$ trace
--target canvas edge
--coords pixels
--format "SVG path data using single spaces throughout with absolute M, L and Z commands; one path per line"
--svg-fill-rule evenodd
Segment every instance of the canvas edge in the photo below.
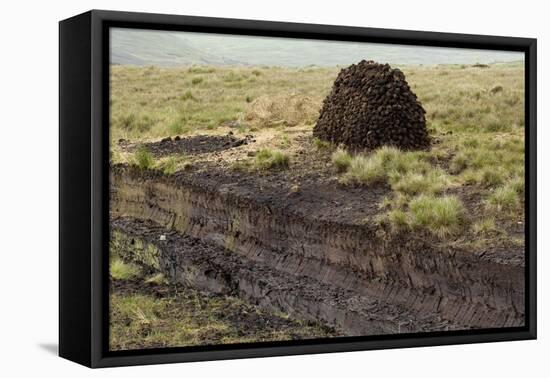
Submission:
M 528 38 L 505 37 L 377 29 L 340 26 L 304 24 L 167 15 L 93 10 L 84 14 L 91 16 L 90 39 L 92 56 L 90 61 L 91 83 L 90 89 L 91 97 L 90 137 L 91 151 L 90 181 L 91 194 L 88 200 L 90 205 L 91 239 L 89 262 L 90 279 L 89 283 L 90 301 L 89 327 L 80 327 L 90 331 L 89 358 L 70 358 L 60 340 L 60 355 L 90 367 L 102 367 L 261 357 L 396 348 L 415 347 L 535 339 L 536 335 L 536 85 L 536 39 Z M 103 221 L 108 191 L 103 183 L 106 177 L 104 144 L 108 137 L 104 126 L 106 97 L 104 89 L 109 77 L 103 66 L 105 53 L 105 25 L 113 22 L 132 24 L 146 24 L 156 28 L 164 26 L 168 29 L 189 26 L 200 27 L 204 29 L 235 31 L 241 33 L 264 33 L 275 31 L 277 35 L 297 35 L 315 38 L 324 38 L 329 35 L 346 40 L 353 38 L 369 38 L 390 43 L 402 42 L 412 44 L 423 42 L 436 46 L 483 48 L 490 45 L 494 48 L 512 47 L 526 53 L 526 84 L 528 120 L 526 127 L 529 134 L 528 169 L 529 233 L 529 261 L 525 268 L 529 273 L 529 310 L 529 328 L 516 331 L 508 331 L 475 335 L 423 336 L 401 339 L 358 341 L 326 344 L 275 346 L 226 350 L 148 354 L 144 353 L 127 356 L 109 356 L 105 354 L 107 332 L 103 317 L 107 299 L 104 294 L 106 273 L 103 253 L 107 224 Z M 60 225 L 60 276 L 62 264 L 67 265 L 67 261 L 61 255 L 61 229 Z M 60 188 L 67 183 L 60 170 Z M 61 309 L 60 305 L 60 331 L 68 327 L 61 324 Z M 60 116 L 60 152 L 62 133 Z M 74 197 L 74 201 L 83 200 L 82 197 Z M 60 99 L 60 115 L 62 111 L 62 104 Z M 61 283 L 60 279 L 60 304 L 61 300 Z

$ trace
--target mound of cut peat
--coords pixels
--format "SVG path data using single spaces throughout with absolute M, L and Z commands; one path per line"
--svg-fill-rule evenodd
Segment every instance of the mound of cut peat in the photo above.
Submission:
M 343 144 L 350 148 L 363 149 L 374 149 L 384 145 L 390 145 L 405 149 L 422 149 L 429 146 L 429 136 L 426 128 L 425 111 L 410 88 L 403 73 L 398 69 L 393 69 L 387 64 L 379 64 L 372 61 L 363 61 L 341 70 L 336 79 L 329 95 L 325 98 L 319 118 L 313 132 L 315 137 L 337 144 Z

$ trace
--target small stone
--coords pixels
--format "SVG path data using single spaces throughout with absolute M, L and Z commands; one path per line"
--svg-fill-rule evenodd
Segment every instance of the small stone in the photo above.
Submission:
M 166 241 L 166 235 L 162 234 L 164 235 L 160 235 L 159 240 L 162 241 Z

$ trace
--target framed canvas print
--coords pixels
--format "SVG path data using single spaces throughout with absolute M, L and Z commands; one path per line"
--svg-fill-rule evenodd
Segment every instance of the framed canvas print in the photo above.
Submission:
M 92 11 L 60 22 L 60 356 L 91 367 L 161 363 L 527 339 L 536 338 L 536 163 L 536 40 L 532 39 L 102 11 Z

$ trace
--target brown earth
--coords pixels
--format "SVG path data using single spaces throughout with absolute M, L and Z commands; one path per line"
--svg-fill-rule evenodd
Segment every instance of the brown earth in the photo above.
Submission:
M 175 231 L 169 231 L 154 223 L 120 218 L 112 221 L 112 228 L 128 236 L 129 240 L 138 240 L 154 245 L 160 252 L 161 270 L 174 282 L 178 282 L 215 295 L 225 295 L 238 296 L 253 304 L 270 311 L 287 313 L 291 317 L 324 324 L 342 330 L 342 335 L 357 335 L 390 334 L 404 332 L 415 332 L 454 329 L 453 325 L 436 314 L 420 314 L 411 311 L 404 306 L 378 300 L 335 285 L 330 285 L 304 275 L 291 274 L 273 268 L 268 262 L 242 256 L 202 239 L 183 235 Z
M 345 187 L 337 182 L 336 173 L 329 162 L 330 154 L 314 149 L 311 138 L 298 133 L 292 140 L 291 168 L 264 173 L 232 169 L 231 161 L 247 158 L 251 147 L 246 145 L 224 151 L 205 154 L 194 160 L 192 169 L 167 176 L 155 171 L 143 171 L 124 165 L 111 166 L 111 213 L 114 227 L 130 235 L 147 240 L 165 251 L 164 271 L 174 280 L 212 291 L 231 292 L 268 309 L 292 313 L 303 319 L 319 320 L 330 326 L 341 328 L 346 335 L 362 335 L 459 329 L 517 326 L 524 323 L 524 264 L 522 247 L 499 243 L 476 249 L 463 248 L 461 240 L 440 241 L 425 233 L 387 233 L 373 221 L 380 212 L 379 203 L 390 191 L 388 186 Z M 471 211 L 479 211 L 475 193 L 461 193 Z M 160 234 L 167 236 L 167 241 L 160 244 Z

